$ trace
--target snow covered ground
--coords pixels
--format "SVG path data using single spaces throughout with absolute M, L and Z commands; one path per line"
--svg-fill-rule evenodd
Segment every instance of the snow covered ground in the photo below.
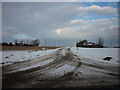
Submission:
M 80 57 L 86 58 L 99 61 L 103 62 L 104 61 L 104 62 L 118 64 L 119 60 L 118 59 L 118 48 L 78 48 L 78 50 L 74 47 L 72 47 L 71 50 L 72 50 L 74 54 L 78 55 Z M 2 54 L 2 61 L 0 63 L 3 63 L 5 65 L 10 64 L 16 62 L 25 61 L 37 58 L 51 53 L 59 49 L 53 49 L 55 50 L 40 51 L 31 51 L 33 50 L 29 51 L 31 50 L 23 51 L 3 51 Z M 109 61 L 106 61 L 104 60 L 102 59 L 106 57 L 111 57 L 113 58 Z M 62 52 L 63 56 L 65 53 L 66 52 Z
M 119 60 L 118 59 L 118 48 L 78 48 L 78 50 L 74 47 L 71 48 L 71 49 L 73 52 L 74 53 L 79 56 L 81 57 L 90 59 L 99 61 L 104 62 L 118 64 Z M 106 57 L 111 57 L 113 58 L 109 61 L 106 60 L 106 61 L 102 59 Z
M 11 63 L 25 61 L 37 58 L 43 56 L 47 55 L 57 50 L 58 49 L 53 49 L 53 50 L 39 51 L 41 50 L 35 51 L 37 50 L 33 51 L 35 50 L 20 51 L 3 51 L 2 54 L 2 62 L 0 62 L 4 64 L 3 65 L 11 64 Z M 1 67 L 1 63 L 0 65 Z
M 2 70 L 3 68 L 3 87 L 17 87 L 21 88 L 26 87 L 30 88 L 35 87 L 68 87 L 95 86 L 114 85 L 118 85 L 118 62 L 119 64 L 118 57 L 118 48 L 78 48 L 78 50 L 74 47 L 70 47 L 72 48 L 63 48 L 51 50 L 43 51 L 3 51 L 2 59 L 3 65 Z M 102 59 L 106 57 L 112 57 L 111 61 L 106 61 Z M 25 80 L 20 81 L 22 76 Z M 16 81 L 12 84 L 11 85 L 11 81 Z M 6 76 L 10 76 L 7 79 Z M 9 82 L 9 85 L 6 84 Z M 10 65 L 5 65 L 8 64 Z M 10 78 L 13 77 L 15 78 Z

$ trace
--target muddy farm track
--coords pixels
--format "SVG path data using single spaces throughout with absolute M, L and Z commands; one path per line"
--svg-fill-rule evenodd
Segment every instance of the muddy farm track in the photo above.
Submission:
M 81 58 L 74 54 L 73 53 L 70 49 L 71 48 L 62 48 L 58 50 L 57 50 L 51 54 L 40 57 L 33 60 L 24 61 L 11 64 L 2 66 L 2 88 L 46 88 L 73 87 L 80 87 L 89 86 L 112 85 L 118 85 L 118 71 L 117 67 L 108 67 L 103 64 L 104 63 L 94 62 L 94 63 L 89 60 L 90 59 L 85 58 Z M 85 71 L 86 71 L 86 73 L 82 72 Z M 94 74 L 89 74 L 92 73 Z M 91 73 L 88 73 L 89 72 Z M 96 83 L 97 82 L 99 83 Z

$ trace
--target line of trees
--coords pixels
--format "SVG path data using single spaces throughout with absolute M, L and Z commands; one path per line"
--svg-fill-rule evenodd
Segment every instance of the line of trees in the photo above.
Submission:
M 18 40 L 16 39 L 13 44 L 13 42 L 8 43 L 6 42 L 2 42 L 1 45 L 4 46 L 39 46 L 40 42 L 39 39 L 31 40 L 25 40 L 27 41 L 23 40 Z

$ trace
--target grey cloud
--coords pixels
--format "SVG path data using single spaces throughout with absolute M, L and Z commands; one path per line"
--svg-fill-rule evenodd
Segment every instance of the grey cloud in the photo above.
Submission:
M 103 36 L 107 38 L 111 38 L 116 35 L 116 32 L 112 31 L 116 28 L 113 27 L 117 24 L 115 19 L 114 17 L 112 22 L 108 19 L 91 21 L 78 20 L 76 22 L 72 23 L 70 23 L 71 20 L 79 16 L 79 17 L 83 17 L 89 12 L 87 11 L 91 12 L 91 9 L 94 13 L 99 9 L 95 10 L 92 10 L 89 6 L 87 9 L 84 7 L 82 7 L 80 3 L 57 3 L 53 3 L 45 2 L 47 3 L 42 2 L 32 3 L 25 2 L 21 3 L 11 3 L 5 2 L 4 1 L 2 11 L 3 9 L 3 40 L 9 41 L 13 40 L 17 38 L 22 38 L 20 39 L 27 38 L 34 38 L 43 39 L 47 38 L 55 40 L 55 39 L 60 40 L 77 40 L 81 38 L 90 38 L 92 39 L 97 37 L 100 36 L 99 33 L 103 33 Z M 115 12 L 117 11 L 113 8 L 108 8 L 114 10 L 112 11 L 106 12 L 99 11 L 99 14 L 103 15 L 107 14 L 107 15 L 111 14 L 111 12 Z M 56 30 L 61 29 L 61 34 L 57 34 Z M 107 34 L 110 34 L 113 33 L 115 34 L 111 37 Z M 110 26 L 112 26 L 111 28 L 111 32 L 110 30 Z M 113 14 L 111 15 L 115 14 L 116 13 L 112 13 Z M 93 5 L 92 8 L 94 8 Z M 113 22 L 114 20 L 114 24 Z
M 76 7 L 78 4 L 62 3 L 30 3 L 3 3 L 3 27 L 9 26 L 13 27 L 17 27 L 17 30 L 22 33 L 24 33 L 23 32 L 27 34 L 29 31 L 29 34 L 34 34 L 34 36 L 39 36 L 48 33 L 53 29 L 61 26 L 65 24 L 64 23 L 68 22 L 71 18 L 76 17 L 78 14 Z
M 60 28 L 56 30 L 56 33 L 59 35 L 53 35 L 57 37 L 55 38 L 64 38 L 68 39 L 66 38 L 73 39 L 77 39 L 75 40 L 79 39 L 77 40 L 84 38 L 93 40 L 91 39 L 95 39 L 99 37 L 102 37 L 107 40 L 107 39 L 111 40 L 109 39 L 113 40 L 117 40 L 118 32 L 118 28 L 117 24 L 115 27 L 114 22 L 118 22 L 115 20 L 114 21 L 110 19 L 102 19 L 100 20 L 93 20 L 95 21 L 91 20 L 85 21 L 86 23 L 81 25 L 78 27 L 77 28 L 71 27 Z M 79 23 L 75 25 L 77 25 L 81 24 L 78 22 Z

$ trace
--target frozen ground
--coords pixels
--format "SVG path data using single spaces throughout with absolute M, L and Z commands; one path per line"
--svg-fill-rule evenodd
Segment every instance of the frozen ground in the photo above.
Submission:
M 74 53 L 79 56 L 84 58 L 88 58 L 93 60 L 102 61 L 109 63 L 111 63 L 118 64 L 119 60 L 118 59 L 118 48 L 79 48 L 77 49 L 74 47 L 70 49 L 74 52 L 72 53 Z M 106 57 L 111 57 L 113 58 L 109 61 L 106 61 L 102 59 Z
M 78 48 L 78 50 L 74 47 L 70 49 L 74 52 L 72 53 L 74 53 L 80 57 L 88 58 L 91 59 L 101 61 L 103 61 L 103 57 L 104 58 L 108 56 L 112 57 L 113 58 L 109 61 L 105 61 L 104 59 L 104 62 L 112 63 L 116 63 L 116 65 L 119 61 L 118 60 L 118 48 Z M 31 50 L 27 51 L 3 51 L 2 54 L 2 63 L 4 63 L 4 65 L 20 61 L 24 61 L 33 59 L 49 54 L 52 52 L 56 51 L 57 49 L 53 50 L 41 51 L 29 51 Z M 66 52 L 67 51 L 62 52 L 64 51 L 60 52 L 64 55 Z
M 57 50 L 58 49 L 53 49 L 55 50 L 49 50 L 43 51 L 37 50 L 39 51 L 35 50 L 34 52 L 34 50 L 20 51 L 3 51 L 2 54 L 2 61 L 3 65 L 5 65 L 17 62 L 25 61 L 37 58 L 43 56 L 44 56 L 53 52 Z
M 78 50 L 74 47 L 70 48 L 62 48 L 53 50 L 43 51 L 17 51 L 3 52 L 3 68 L 2 66 L 3 74 L 3 88 L 44 88 L 48 87 L 52 88 L 65 87 L 78 87 L 97 86 L 106 86 L 110 85 L 114 86 L 115 85 L 119 85 L 118 80 L 119 82 L 118 75 L 119 77 L 118 68 L 118 49 L 116 48 L 79 48 Z M 106 61 L 102 59 L 109 56 L 113 58 L 109 61 Z

